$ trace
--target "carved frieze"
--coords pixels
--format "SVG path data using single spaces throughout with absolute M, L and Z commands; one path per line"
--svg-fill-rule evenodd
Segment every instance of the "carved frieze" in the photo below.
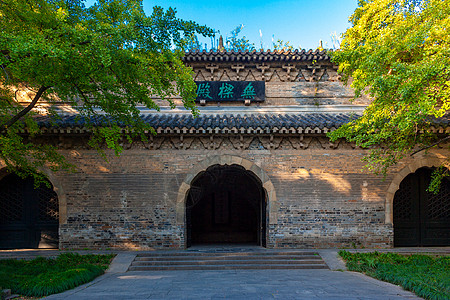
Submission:
M 134 140 L 131 144 L 125 138 L 122 144 L 123 150 L 163 150 L 167 151 L 188 150 L 211 150 L 215 151 L 226 150 L 320 150 L 349 150 L 357 148 L 354 143 L 349 143 L 343 140 L 332 143 L 327 137 L 318 135 L 312 136 L 296 135 L 298 136 L 250 135 L 231 135 L 187 136 L 181 135 L 179 136 L 150 136 L 147 141 Z M 39 143 L 43 143 L 52 145 L 61 150 L 95 150 L 88 145 L 89 137 L 65 136 L 61 135 L 58 139 L 43 136 L 34 138 L 32 142 Z M 106 144 L 100 147 L 106 150 Z
M 194 80 L 199 81 L 254 81 L 277 82 L 290 82 L 305 81 L 309 82 L 328 81 L 339 81 L 339 76 L 337 72 L 337 67 L 331 64 L 317 65 L 295 63 L 273 64 L 264 62 L 257 64 L 247 64 L 243 63 L 235 64 L 208 64 L 200 65 L 198 64 L 193 66 L 194 72 Z
M 297 135 L 293 136 L 287 135 L 219 135 L 208 135 L 194 136 L 190 135 L 168 136 L 159 135 L 161 136 L 149 136 L 146 142 L 135 140 L 130 144 L 125 138 L 121 146 L 126 150 L 134 149 L 175 151 L 180 150 L 212 150 L 216 151 L 225 150 L 284 150 L 331 149 L 354 149 L 356 145 L 341 141 L 331 143 L 327 137 L 318 135 L 313 136 Z M 62 150 L 75 149 L 93 149 L 88 146 L 88 136 L 83 138 L 72 136 L 65 136 L 61 135 L 57 140 L 44 137 L 36 138 L 33 140 L 38 143 L 49 143 Z

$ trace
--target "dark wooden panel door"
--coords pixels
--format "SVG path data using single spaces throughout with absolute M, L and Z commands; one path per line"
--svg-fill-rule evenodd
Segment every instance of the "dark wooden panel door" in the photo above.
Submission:
M 22 180 L 17 180 L 15 176 L 9 175 L 0 182 L 0 249 L 27 248 L 29 242 L 33 237 L 29 229 L 29 225 L 27 220 L 29 220 L 29 210 L 26 209 L 25 196 L 25 189 L 26 183 Z
M 450 246 L 450 180 L 446 177 L 442 183 L 438 194 L 434 194 L 426 191 L 427 188 L 430 182 L 432 170 L 430 169 L 421 169 L 419 173 L 421 190 L 420 215 L 421 222 L 420 226 L 421 230 L 421 246 Z
M 438 194 L 434 194 L 427 192 L 431 177 L 432 169 L 426 168 L 421 168 L 416 172 L 407 176 L 401 183 L 399 189 L 396 193 L 394 199 L 394 246 L 445 246 L 450 245 L 450 180 L 444 179 Z
M 59 217 L 58 200 L 55 192 L 50 188 L 43 185 L 35 190 L 32 179 L 22 179 L 15 175 L 9 175 L 0 181 L 0 249 L 41 248 L 58 248 L 58 233 Z

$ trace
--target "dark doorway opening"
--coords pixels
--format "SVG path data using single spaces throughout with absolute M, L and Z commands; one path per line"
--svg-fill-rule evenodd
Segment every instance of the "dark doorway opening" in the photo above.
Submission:
M 0 182 L 0 249 L 49 248 L 58 248 L 58 239 L 59 213 L 58 198 L 50 183 L 50 187 L 43 184 L 37 188 L 34 187 L 34 182 L 32 178 L 23 179 L 14 174 L 8 174 Z
M 187 247 L 197 244 L 206 244 L 235 243 L 259 245 L 265 247 L 266 243 L 266 196 L 260 180 L 253 173 L 238 165 L 215 165 L 202 172 L 193 180 L 187 197 L 186 206 Z
M 427 191 L 430 182 L 433 169 L 429 168 L 422 168 L 413 173 L 408 175 L 401 183 L 399 189 L 395 194 L 393 203 L 394 239 L 394 246 L 450 246 L 450 181 L 447 177 L 443 179 L 440 190 L 438 194 L 434 194 Z

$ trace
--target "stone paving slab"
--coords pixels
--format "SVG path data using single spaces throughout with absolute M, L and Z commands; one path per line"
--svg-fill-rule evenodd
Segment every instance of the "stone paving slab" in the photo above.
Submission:
M 108 273 L 85 285 L 63 293 L 46 297 L 49 300 L 65 300 L 84 299 L 88 300 L 103 299 L 241 299 L 359 299 L 421 299 L 413 294 L 394 285 L 376 280 L 358 273 L 323 270 L 236 270 L 232 271 L 164 271 L 113 273 Z
M 334 249 L 319 249 L 317 251 L 329 268 L 331 270 L 347 270 L 345 263 L 338 254 L 338 250 Z
M 137 254 L 132 252 L 121 252 L 116 255 L 112 261 L 106 273 L 121 273 L 126 272 L 131 264 L 135 258 Z

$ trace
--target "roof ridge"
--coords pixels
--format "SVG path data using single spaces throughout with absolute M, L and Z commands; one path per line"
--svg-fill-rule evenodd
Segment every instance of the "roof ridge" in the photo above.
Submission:
M 255 60 L 255 61 L 266 60 L 269 58 L 276 61 L 280 60 L 283 61 L 311 61 L 315 59 L 318 60 L 331 60 L 329 55 L 332 51 L 331 49 L 327 50 L 327 49 L 322 50 L 316 49 L 314 50 L 310 49 L 306 51 L 305 49 L 283 50 L 271 50 L 269 49 L 256 51 L 255 49 L 251 51 L 247 49 L 243 51 L 242 50 L 222 51 L 214 50 L 212 49 L 208 51 L 204 50 L 200 51 L 198 49 L 185 52 L 183 59 L 185 61 L 206 61 L 217 60 L 225 58 L 228 58 L 227 61 Z

